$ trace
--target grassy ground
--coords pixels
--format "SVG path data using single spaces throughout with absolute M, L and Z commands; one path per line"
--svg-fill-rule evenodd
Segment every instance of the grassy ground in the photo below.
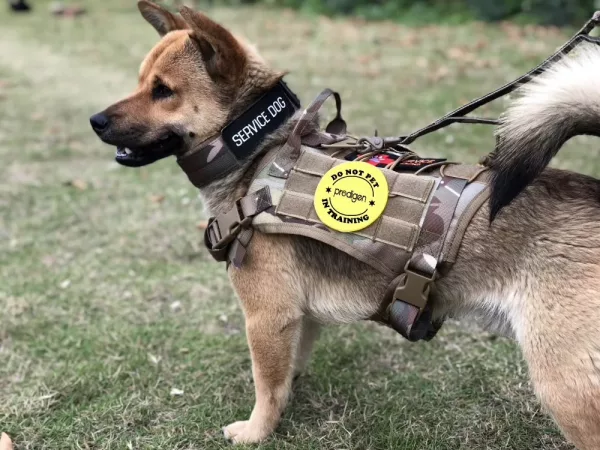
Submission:
M 0 13 L 0 268 L 0 430 L 11 434 L 19 449 L 226 449 L 219 427 L 248 416 L 253 402 L 249 355 L 243 331 L 243 318 L 222 267 L 213 262 L 200 244 L 202 207 L 195 191 L 171 159 L 141 170 L 127 170 L 112 163 L 112 149 L 102 145 L 92 134 L 86 118 L 121 97 L 135 85 L 137 65 L 156 40 L 153 30 L 140 19 L 132 2 L 88 0 L 89 14 L 75 21 L 50 17 L 43 1 L 35 2 L 35 14 L 19 17 Z M 308 374 L 298 382 L 293 400 L 276 435 L 259 448 L 282 449 L 570 449 L 532 395 L 521 355 L 511 342 L 449 325 L 433 343 L 411 345 L 384 328 L 366 324 L 328 329 L 318 345 Z M 275 65 L 292 71 L 288 81 L 306 103 L 326 85 L 342 92 L 346 117 L 356 133 L 398 134 L 422 125 L 451 108 L 514 77 L 542 59 L 567 37 L 562 31 L 503 26 L 431 26 L 424 29 L 304 17 L 292 13 L 259 9 L 214 9 L 210 14 L 254 41 Z M 421 153 L 474 161 L 492 149 L 493 139 L 488 128 L 455 128 L 419 143 Z M 580 149 L 563 151 L 559 166 L 600 174 L 597 161 L 589 158 L 590 143 L 579 140 Z

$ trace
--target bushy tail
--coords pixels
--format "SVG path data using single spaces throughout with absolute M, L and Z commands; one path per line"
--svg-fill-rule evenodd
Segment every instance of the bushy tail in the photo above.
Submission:
M 498 146 L 490 162 L 492 172 L 491 217 L 492 221 L 500 210 L 507 205 L 530 183 L 541 173 L 567 140 L 576 135 L 587 134 L 600 136 L 600 46 L 586 43 L 546 70 L 532 81 L 520 88 L 520 95 L 508 109 L 497 132 Z

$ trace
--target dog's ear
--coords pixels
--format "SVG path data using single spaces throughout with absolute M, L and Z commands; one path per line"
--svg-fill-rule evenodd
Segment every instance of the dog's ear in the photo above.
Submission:
M 188 28 L 187 24 L 181 16 L 172 13 L 160 6 L 148 0 L 138 0 L 138 8 L 145 19 L 154 27 L 161 37 L 171 31 L 184 29 Z
M 228 82 L 234 82 L 240 78 L 244 70 L 246 62 L 246 53 L 235 37 L 226 29 L 203 14 L 195 11 L 187 7 L 183 7 L 180 12 L 186 22 L 191 30 L 190 36 L 200 52 L 205 63 L 206 69 L 210 76 L 216 80 L 224 80 Z

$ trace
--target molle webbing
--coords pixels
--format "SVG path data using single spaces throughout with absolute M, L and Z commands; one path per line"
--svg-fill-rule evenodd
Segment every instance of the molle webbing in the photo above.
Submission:
M 287 178 L 291 170 L 297 162 L 303 144 L 315 147 L 319 146 L 323 143 L 318 141 L 310 142 L 306 133 L 317 118 L 319 110 L 327 99 L 333 96 L 336 104 L 336 116 L 328 125 L 325 130 L 326 134 L 331 134 L 341 136 L 345 136 L 347 127 L 341 113 L 342 103 L 339 94 L 329 89 L 324 89 L 302 113 L 296 121 L 294 128 L 289 136 L 287 141 L 277 154 L 269 171 L 269 175 L 273 177 L 283 178 Z
M 390 197 L 384 214 L 376 223 L 367 228 L 356 233 L 344 233 L 333 230 L 323 225 L 317 217 L 313 204 L 315 189 L 322 175 L 331 167 L 345 162 L 307 147 L 302 147 L 301 155 L 287 180 L 269 176 L 269 164 L 257 175 L 248 192 L 253 192 L 265 187 L 270 189 L 273 207 L 253 218 L 252 226 L 259 231 L 269 234 L 291 234 L 309 237 L 334 247 L 369 265 L 386 276 L 391 278 L 402 272 L 417 241 L 421 221 L 437 182 L 434 177 L 421 177 L 384 170 L 390 189 Z
M 270 162 L 276 156 L 276 152 L 266 156 L 265 161 L 249 188 L 249 192 L 254 192 L 266 187 L 270 189 L 273 206 L 253 219 L 252 226 L 259 231 L 269 234 L 291 234 L 309 237 L 330 245 L 360 260 L 389 277 L 395 277 L 403 272 L 417 241 L 425 211 L 441 177 L 438 170 L 428 176 L 398 173 L 383 169 L 390 188 L 390 197 L 382 218 L 370 227 L 352 234 L 332 230 L 323 225 L 317 217 L 313 205 L 314 193 L 321 176 L 332 167 L 346 161 L 329 156 L 324 152 L 303 146 L 296 165 L 289 175 L 287 180 L 269 175 Z M 482 167 L 467 165 L 450 165 L 441 170 L 445 175 L 470 181 L 461 196 L 441 253 L 443 261 L 454 262 L 465 230 L 471 219 L 490 194 L 485 181 L 487 174 L 481 173 Z
M 377 242 L 382 242 L 408 252 L 412 251 L 419 235 L 419 225 L 425 208 L 436 183 L 435 179 L 428 177 L 416 177 L 412 175 L 401 174 L 387 170 L 382 170 L 386 177 L 390 191 L 388 203 L 384 212 L 380 219 L 374 224 L 365 229 L 355 233 L 360 236 L 367 237 Z M 314 193 L 320 180 L 329 169 L 346 162 L 308 150 L 303 150 L 299 159 L 289 176 L 282 196 L 275 214 L 305 220 L 311 223 L 320 223 L 314 207 Z

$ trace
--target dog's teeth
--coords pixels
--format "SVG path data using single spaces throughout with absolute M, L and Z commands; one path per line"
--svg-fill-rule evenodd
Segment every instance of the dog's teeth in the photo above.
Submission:
M 125 150 L 126 154 L 131 155 L 132 153 L 132 151 L 128 148 L 123 149 Z

